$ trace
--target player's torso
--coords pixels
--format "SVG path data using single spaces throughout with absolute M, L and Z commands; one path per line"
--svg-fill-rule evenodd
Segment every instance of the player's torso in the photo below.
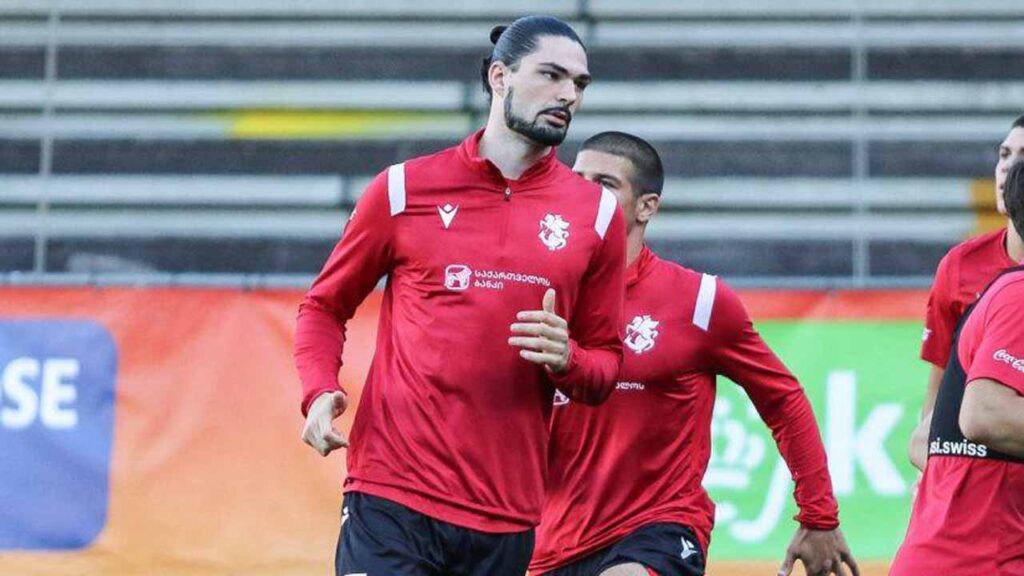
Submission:
M 707 333 L 693 321 L 702 275 L 657 261 L 650 272 L 628 288 L 624 309 L 624 357 L 615 391 L 605 403 L 594 408 L 562 400 L 553 412 L 549 486 L 553 487 L 539 536 L 541 546 L 553 547 L 577 538 L 584 542 L 612 538 L 621 531 L 630 531 L 633 523 L 658 518 L 699 523 L 693 518 L 711 515 L 710 504 L 699 485 L 710 454 L 710 425 L 715 393 L 715 372 L 709 360 Z M 578 494 L 587 494 L 585 502 L 575 502 Z
M 581 180 L 585 187 L 561 177 L 545 184 L 490 181 L 466 172 L 454 153 L 406 162 L 404 166 L 404 194 L 391 197 L 393 215 L 392 266 L 384 296 L 376 352 L 352 434 L 354 450 L 350 452 L 350 478 L 413 487 L 437 500 L 453 499 L 535 521 L 541 505 L 552 390 L 540 367 L 521 358 L 517 349 L 507 343 L 518 311 L 542 309 L 542 298 L 548 287 L 557 290 L 556 312 L 570 317 L 585 274 L 602 240 L 595 227 L 602 190 Z
M 695 402 L 713 394 L 714 376 L 712 363 L 708 354 L 709 342 L 706 331 L 693 323 L 694 312 L 702 275 L 655 259 L 641 279 L 627 287 L 623 318 L 623 358 L 615 390 L 607 402 L 591 410 L 583 405 L 555 400 L 558 406 L 552 428 L 571 436 L 586 438 L 596 433 L 607 434 L 609 440 L 630 439 L 635 441 L 664 439 L 666 435 L 678 436 L 679 424 L 690 421 Z M 665 442 L 642 442 L 642 446 L 652 450 Z M 652 419 L 657 414 L 668 416 L 667 420 Z M 591 428 L 586 432 L 580 430 L 577 424 Z M 562 422 L 571 420 L 573 425 L 563 426 Z
M 637 426 L 631 432 L 640 435 L 636 440 L 655 439 L 667 432 L 676 436 L 679 432 L 678 423 L 690 421 L 695 404 L 713 394 L 714 376 L 706 331 L 694 323 L 694 310 L 703 275 L 661 262 L 655 262 L 655 270 L 628 288 L 624 309 L 624 352 L 616 390 L 611 399 L 610 409 L 600 420 L 605 421 L 614 420 L 608 415 L 612 411 L 626 412 L 646 417 L 631 419 Z M 652 421 L 649 416 L 660 413 L 671 417 L 666 421 Z M 623 431 L 620 427 L 616 432 L 621 435 Z M 614 419 L 616 424 L 622 419 Z

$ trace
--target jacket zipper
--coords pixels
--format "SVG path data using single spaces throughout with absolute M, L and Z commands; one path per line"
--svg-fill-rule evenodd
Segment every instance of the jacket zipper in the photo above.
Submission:
M 511 214 L 511 204 L 512 192 L 511 188 L 506 185 L 503 195 L 503 209 L 504 215 L 503 222 L 499 239 L 499 246 L 504 247 L 505 246 Z

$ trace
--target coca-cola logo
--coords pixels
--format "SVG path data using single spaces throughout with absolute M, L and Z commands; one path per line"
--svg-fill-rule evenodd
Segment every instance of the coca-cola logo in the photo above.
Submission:
M 1005 349 L 999 349 L 994 353 L 993 358 L 994 360 L 1005 363 L 1009 365 L 1016 370 L 1024 373 L 1024 359 L 1018 358 L 1011 354 Z

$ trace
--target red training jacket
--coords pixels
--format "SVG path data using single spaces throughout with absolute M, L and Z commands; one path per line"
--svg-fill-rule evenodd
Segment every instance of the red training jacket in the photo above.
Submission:
M 797 520 L 810 529 L 834 529 L 839 523 L 824 449 L 810 404 L 800 385 L 759 336 L 737 296 L 722 281 L 661 259 L 646 247 L 627 271 L 626 320 L 624 358 L 616 390 L 604 405 L 593 407 L 565 401 L 553 411 L 548 502 L 538 532 L 531 572 L 537 574 L 563 566 L 614 543 L 644 525 L 666 522 L 679 523 L 693 528 L 706 555 L 714 519 L 714 505 L 701 484 L 711 453 L 711 425 L 717 374 L 726 376 L 742 386 L 769 427 L 796 482 L 795 497 L 800 510 Z
M 392 500 L 434 518 L 484 532 L 515 532 L 537 525 L 543 504 L 549 417 L 555 387 L 585 404 L 603 401 L 611 391 L 623 352 L 620 333 L 625 267 L 625 227 L 614 195 L 572 173 L 552 152 L 515 180 L 507 180 L 491 162 L 478 156 L 479 131 L 456 147 L 390 167 L 369 185 L 347 225 L 341 239 L 301 305 L 296 330 L 296 362 L 303 387 L 303 412 L 323 392 L 337 390 L 346 322 L 383 275 L 388 276 L 381 309 L 375 353 L 351 432 L 345 491 L 357 491 Z M 571 354 L 568 369 L 557 376 L 521 358 L 508 341 L 518 311 L 542 309 L 542 296 L 549 287 L 557 290 L 556 312 L 569 321 Z

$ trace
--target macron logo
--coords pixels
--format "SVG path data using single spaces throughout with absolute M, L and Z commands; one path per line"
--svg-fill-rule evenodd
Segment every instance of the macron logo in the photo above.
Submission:
M 438 211 L 445 229 L 449 228 L 456 215 L 458 210 L 458 206 L 453 206 L 450 204 L 446 204 L 442 207 L 438 205 Z
M 680 555 L 682 560 L 686 560 L 693 555 L 698 553 L 698 550 L 685 538 L 681 538 L 682 547 L 682 551 Z
M 993 358 L 995 360 L 1007 364 L 1017 371 L 1024 373 L 1024 359 L 1019 358 L 1012 355 L 1005 349 L 999 349 L 994 353 Z

